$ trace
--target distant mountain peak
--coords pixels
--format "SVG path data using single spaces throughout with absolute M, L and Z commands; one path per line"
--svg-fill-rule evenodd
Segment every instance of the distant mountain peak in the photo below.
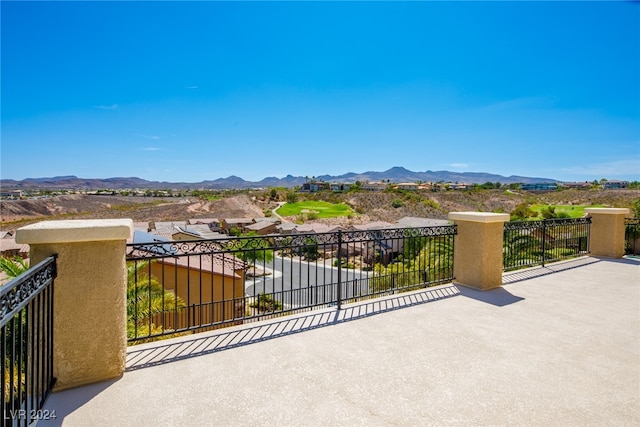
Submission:
M 136 177 L 122 178 L 92 179 L 85 179 L 74 176 L 63 176 L 48 178 L 29 178 L 19 181 L 7 179 L 0 180 L 0 184 L 3 188 L 24 189 L 34 188 L 53 189 L 192 189 L 198 188 L 219 189 L 239 189 L 273 187 L 295 187 L 301 185 L 308 180 L 300 176 L 296 177 L 289 174 L 283 178 L 267 177 L 260 181 L 256 182 L 247 181 L 236 175 L 193 183 L 178 183 L 151 181 Z M 316 178 L 329 182 L 352 183 L 370 181 L 409 182 L 421 181 L 426 182 L 462 182 L 472 184 L 481 184 L 487 182 L 516 183 L 528 183 L 557 182 L 557 180 L 546 178 L 536 178 L 517 176 L 506 177 L 495 174 L 480 172 L 462 172 L 436 171 L 414 172 L 400 166 L 395 166 L 383 172 L 370 171 L 359 173 L 350 172 L 339 176 L 324 175 Z

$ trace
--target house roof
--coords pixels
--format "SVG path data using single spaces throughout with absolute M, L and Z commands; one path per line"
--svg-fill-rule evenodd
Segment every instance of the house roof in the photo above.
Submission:
M 196 218 L 192 219 L 189 219 L 188 222 L 189 225 L 204 224 L 219 224 L 220 220 L 216 218 Z
M 211 272 L 215 274 L 238 279 L 242 277 L 236 271 L 243 271 L 246 267 L 246 263 L 236 257 L 226 254 L 206 254 L 202 255 L 192 255 L 158 259 L 158 262 L 168 265 L 179 266 L 181 267 L 204 272 Z
M 250 218 L 224 218 L 223 221 L 228 224 L 250 224 L 255 222 L 254 219 Z
M 236 271 L 246 269 L 246 263 L 238 258 L 227 254 L 204 254 L 202 255 L 195 255 L 173 256 L 166 258 L 160 258 L 156 261 L 164 264 L 211 272 L 228 277 L 242 278 Z M 166 245 L 162 245 L 160 250 L 164 255 L 173 253 L 177 254 L 176 250 L 171 246 L 171 240 L 149 233 L 134 230 L 133 243 L 161 243 L 166 242 Z M 153 254 L 154 250 L 154 246 L 137 248 L 137 254 Z
M 167 222 L 155 222 L 155 230 L 159 233 L 165 233 L 169 232 L 170 233 L 174 232 L 175 227 L 184 226 L 186 226 L 186 221 L 171 221 Z
M 212 231 L 207 224 L 192 224 L 194 225 L 176 227 L 176 231 L 172 235 L 172 236 L 178 233 L 183 233 L 187 234 L 203 239 L 210 239 L 222 236 L 221 234 Z
M 294 229 L 300 233 L 325 233 L 338 230 L 342 227 L 336 226 L 329 226 L 325 224 L 321 223 L 306 223 L 304 224 L 300 224 Z
M 401 228 L 425 227 L 436 226 L 449 225 L 451 221 L 447 220 L 429 218 L 415 217 L 403 217 L 397 221 L 397 225 Z
M 2 238 L 0 241 L 0 252 L 3 253 L 9 251 L 16 251 L 16 250 L 20 253 L 28 254 L 31 247 L 27 244 L 20 244 L 16 243 L 15 238 Z
M 276 223 L 269 221 L 260 221 L 253 224 L 248 225 L 245 229 L 256 231 L 262 230 L 271 227 L 275 226 Z
M 364 223 L 366 224 L 352 225 L 353 229 L 358 230 L 368 230 L 375 229 L 388 228 L 393 227 L 393 224 L 385 221 L 373 221 L 375 222 Z

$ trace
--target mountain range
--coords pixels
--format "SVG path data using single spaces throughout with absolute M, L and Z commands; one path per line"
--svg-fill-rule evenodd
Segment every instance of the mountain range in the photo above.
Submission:
M 135 177 L 120 177 L 100 179 L 89 179 L 72 176 L 60 176 L 48 178 L 29 178 L 21 180 L 0 179 L 0 188 L 7 189 L 122 189 L 237 189 L 279 187 L 293 187 L 301 185 L 311 178 L 288 175 L 282 178 L 272 177 L 267 177 L 259 181 L 247 181 L 237 176 L 232 176 L 193 183 L 157 181 L 150 181 Z M 559 182 L 555 179 L 518 176 L 506 176 L 481 172 L 462 172 L 436 171 L 414 172 L 401 167 L 394 167 L 382 172 L 370 171 L 359 173 L 352 172 L 336 176 L 327 175 L 317 176 L 313 178 L 328 182 L 350 183 L 372 181 L 388 181 L 392 183 L 421 181 L 426 182 L 455 182 L 475 184 L 480 184 L 488 182 L 500 182 L 504 184 L 515 183 L 540 183 Z

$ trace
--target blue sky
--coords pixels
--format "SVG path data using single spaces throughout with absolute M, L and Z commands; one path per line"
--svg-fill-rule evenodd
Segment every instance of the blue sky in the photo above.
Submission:
M 44 2 L 1 2 L 1 177 L 14 179 L 68 175 L 90 178 L 135 176 L 151 180 L 193 182 L 235 175 L 251 181 L 268 177 L 334 175 L 403 166 L 414 171 L 445 170 L 531 176 L 578 182 L 602 178 L 640 180 L 640 4 L 631 2 Z

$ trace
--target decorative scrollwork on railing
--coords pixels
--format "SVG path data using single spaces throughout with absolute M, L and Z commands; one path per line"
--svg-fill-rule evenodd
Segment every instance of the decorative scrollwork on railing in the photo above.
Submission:
M 587 217 L 582 218 L 558 218 L 530 221 L 510 221 L 504 223 L 504 231 L 521 230 L 534 230 L 546 227 L 554 227 L 572 225 L 591 224 L 591 218 Z
M 0 288 L 0 326 L 4 326 L 13 316 L 25 307 L 34 298 L 53 281 L 56 275 L 56 270 L 55 257 L 49 257 L 13 280 L 7 283 Z
M 367 242 L 368 241 L 375 242 L 383 240 L 450 235 L 456 234 L 457 230 L 456 225 L 448 225 L 444 226 L 438 226 L 414 228 L 397 228 L 366 230 L 354 230 L 323 233 L 306 233 L 283 235 L 240 237 L 230 237 L 219 239 L 188 241 L 168 241 L 145 243 L 127 244 L 127 259 L 131 260 L 222 253 L 231 253 L 264 250 L 279 250 L 300 247 L 338 245 L 342 243 Z

